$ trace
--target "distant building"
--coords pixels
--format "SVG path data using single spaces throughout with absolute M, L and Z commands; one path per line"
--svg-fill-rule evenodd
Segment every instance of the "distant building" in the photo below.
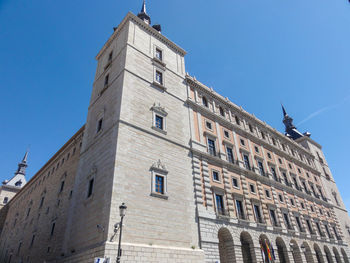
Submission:
M 322 151 L 321 146 L 310 138 L 310 133 L 300 133 L 283 107 L 283 115 L 286 133 L 282 134 L 186 73 L 184 59 L 186 52 L 162 34 L 160 25 L 152 25 L 144 3 L 138 17 L 129 12 L 96 56 L 98 63 L 86 123 L 33 177 L 6 206 L 7 212 L 0 239 L 0 262 L 87 262 L 92 262 L 96 258 L 109 258 L 113 263 L 117 255 L 118 239 L 114 226 L 120 219 L 118 208 L 123 201 L 128 205 L 122 241 L 122 262 L 193 262 L 242 262 L 246 263 L 267 262 L 311 262 L 332 263 L 349 262 L 350 220 Z

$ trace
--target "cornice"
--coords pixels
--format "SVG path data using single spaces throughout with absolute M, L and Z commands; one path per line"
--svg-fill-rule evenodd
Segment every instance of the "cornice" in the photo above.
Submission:
M 199 89 L 204 92 L 208 95 L 214 98 L 227 106 L 231 109 L 238 112 L 251 121 L 255 122 L 255 124 L 267 130 L 276 136 L 280 139 L 287 144 L 291 144 L 307 155 L 314 160 L 314 157 L 310 151 L 291 139 L 289 139 L 283 134 L 272 127 L 265 122 L 261 121 L 252 114 L 249 113 L 229 100 L 226 96 L 226 98 L 216 92 L 211 88 L 208 87 L 201 83 L 193 77 L 186 75 L 186 80 L 189 85 Z
M 318 199 L 303 192 L 301 192 L 269 178 L 257 174 L 252 171 L 240 167 L 236 164 L 233 164 L 219 158 L 211 155 L 205 152 L 192 148 L 191 149 L 193 154 L 211 161 L 215 163 L 215 164 L 219 164 L 223 167 L 229 170 L 233 171 L 237 173 L 245 176 L 253 180 L 262 182 L 267 185 L 274 186 L 277 190 L 285 191 L 290 194 L 298 196 L 300 198 L 308 200 L 324 206 L 328 208 L 332 208 L 335 207 L 331 204 L 322 200 Z
M 240 135 L 249 139 L 255 143 L 259 144 L 264 146 L 264 148 L 277 153 L 285 158 L 289 161 L 292 162 L 305 169 L 312 172 L 317 175 L 322 174 L 318 170 L 301 161 L 294 157 L 293 157 L 280 149 L 274 146 L 244 130 L 239 126 L 225 119 L 204 107 L 204 106 L 198 104 L 191 99 L 189 97 L 186 102 L 190 106 L 191 106 L 199 112 L 204 116 L 208 117 L 216 121 L 222 125 L 228 127 L 233 130 Z
M 170 48 L 174 50 L 178 53 L 183 56 L 185 56 L 187 52 L 163 35 L 156 30 L 152 27 L 144 22 L 139 18 L 129 11 L 128 13 L 110 37 L 96 56 L 97 61 L 104 52 L 111 44 L 115 38 L 116 38 L 127 23 L 127 22 L 132 21 L 134 22 L 156 38 L 161 41 L 165 44 Z

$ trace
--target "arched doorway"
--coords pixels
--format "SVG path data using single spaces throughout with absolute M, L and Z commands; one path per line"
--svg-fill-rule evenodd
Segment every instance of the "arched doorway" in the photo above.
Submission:
M 334 263 L 332 257 L 331 253 L 328 247 L 326 246 L 324 246 L 324 251 L 326 256 L 327 262 L 328 263 Z
M 307 263 L 314 263 L 314 261 L 311 248 L 310 247 L 307 242 L 303 242 L 301 246 L 301 250 L 305 257 Z
M 333 248 L 333 253 L 335 257 L 336 261 L 336 263 L 342 263 L 342 261 L 340 255 L 338 251 L 334 246 Z
M 234 245 L 232 236 L 227 228 L 222 228 L 218 231 L 219 247 L 220 263 L 232 263 L 236 262 L 234 249 Z
M 262 259 L 263 261 L 261 262 L 268 263 L 273 262 L 275 258 L 274 254 L 274 250 L 269 240 L 266 235 L 262 234 L 259 238 L 259 242 L 261 253 Z
M 341 252 L 345 263 L 349 263 L 349 260 L 347 255 L 344 249 L 342 248 L 341 247 Z
M 317 263 L 325 263 L 324 260 L 320 247 L 316 244 L 314 244 L 314 248 L 317 261 Z
M 277 236 L 276 241 L 277 252 L 279 259 L 280 263 L 290 263 L 288 256 L 288 253 L 287 248 L 282 238 L 278 237 Z
M 241 233 L 240 238 L 242 251 L 243 263 L 249 263 L 256 262 L 256 258 L 255 254 L 253 241 L 249 233 L 245 231 Z
M 293 238 L 290 243 L 290 247 L 292 252 L 293 258 L 295 263 L 300 263 L 304 262 L 302 260 L 300 249 L 297 243 Z

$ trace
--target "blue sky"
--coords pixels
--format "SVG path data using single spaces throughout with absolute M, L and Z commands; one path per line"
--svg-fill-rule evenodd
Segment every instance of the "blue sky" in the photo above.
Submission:
M 311 132 L 313 139 L 323 145 L 325 153 L 346 205 L 350 209 L 350 194 L 347 168 L 350 142 L 348 138 L 350 106 L 350 55 L 349 51 L 350 35 L 350 5 L 347 0 L 295 0 L 291 1 L 269 0 L 223 0 L 209 1 L 205 0 L 175 1 L 148 0 L 148 10 L 153 22 L 162 24 L 164 34 L 187 51 L 186 69 L 190 74 L 277 129 L 283 132 L 282 116 L 280 102 L 284 104 L 300 130 Z M 42 0 L 27 1 L 11 0 L 0 0 L 0 106 L 1 118 L 0 141 L 0 181 L 11 177 L 26 149 L 30 147 L 28 179 L 84 124 L 96 66 L 95 56 L 99 50 L 128 11 L 137 13 L 141 6 L 141 0 L 116 1 L 106 0 L 96 1 L 88 0 L 62 1 Z

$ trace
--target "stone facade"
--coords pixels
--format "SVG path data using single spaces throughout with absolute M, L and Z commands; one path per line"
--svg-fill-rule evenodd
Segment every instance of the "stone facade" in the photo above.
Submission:
M 122 262 L 262 262 L 261 248 L 267 253 L 267 249 L 274 250 L 277 262 L 325 262 L 327 256 L 330 262 L 349 262 L 346 227 L 348 216 L 319 145 L 306 136 L 294 141 L 264 123 L 185 73 L 185 51 L 158 32 L 159 28 L 150 26 L 144 5 L 141 16 L 127 15 L 97 55 L 98 63 L 86 123 L 40 170 L 6 206 L 6 218 L 0 238 L 0 262 L 91 262 L 98 257 L 108 258 L 113 262 L 117 255 L 119 232 L 115 232 L 115 225 L 120 221 L 119 206 L 124 201 L 128 207 L 123 227 L 122 250 Z M 324 162 L 320 165 L 316 150 Z M 338 203 L 334 204 L 335 195 Z

